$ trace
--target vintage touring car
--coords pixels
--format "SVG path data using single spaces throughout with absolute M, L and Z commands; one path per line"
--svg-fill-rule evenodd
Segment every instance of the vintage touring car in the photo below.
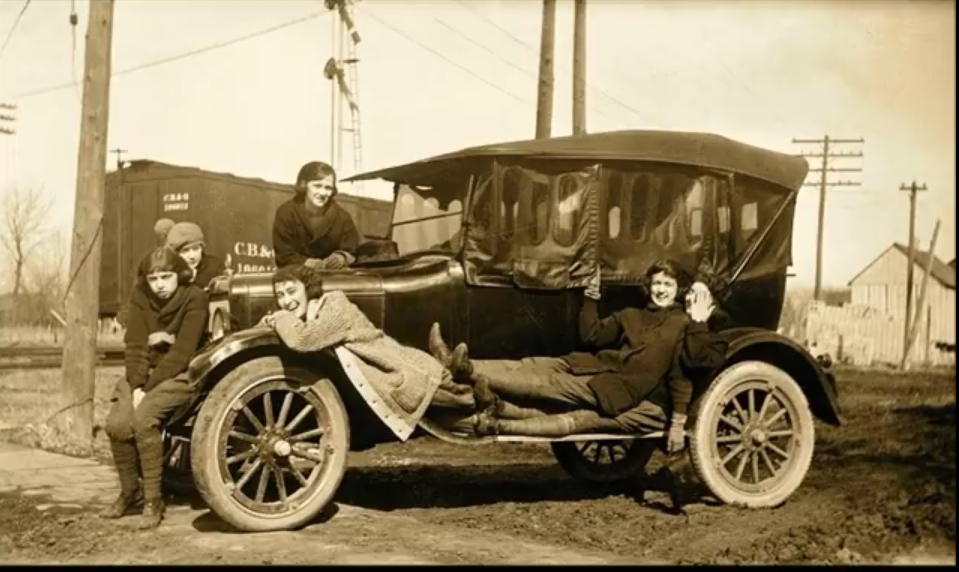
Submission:
M 564 355 L 577 347 L 576 321 L 585 283 L 596 263 L 602 268 L 602 313 L 636 303 L 637 283 L 653 260 L 668 255 L 695 269 L 705 262 L 713 269 L 715 296 L 737 325 L 718 333 L 729 341 L 727 363 L 704 379 L 697 379 L 688 437 L 692 464 L 704 484 L 722 502 L 756 508 L 780 505 L 800 486 L 810 465 L 814 446 L 814 418 L 837 426 L 840 422 L 834 379 L 824 367 L 797 343 L 776 333 L 790 260 L 795 199 L 809 168 L 804 159 L 753 147 L 711 134 L 650 131 L 621 131 L 477 147 L 351 178 L 390 180 L 396 189 L 390 238 L 395 255 L 327 273 L 324 290 L 342 290 L 379 327 L 402 343 L 426 349 L 430 325 L 437 321 L 450 342 L 467 341 L 474 358 L 495 359 Z M 199 354 L 190 364 L 190 380 L 199 389 L 196 401 L 180 411 L 167 433 L 167 480 L 194 483 L 209 506 L 224 520 L 245 531 L 283 530 L 308 523 L 331 501 L 343 477 L 348 452 L 425 434 L 464 445 L 497 442 L 549 442 L 559 463 L 575 477 L 594 482 L 620 481 L 641 474 L 663 435 L 583 434 L 556 439 L 516 436 L 478 437 L 447 432 L 425 418 L 412 436 L 392 422 L 345 348 L 314 354 L 294 354 L 269 329 L 251 327 L 274 306 L 270 273 L 232 277 L 228 297 L 230 331 Z

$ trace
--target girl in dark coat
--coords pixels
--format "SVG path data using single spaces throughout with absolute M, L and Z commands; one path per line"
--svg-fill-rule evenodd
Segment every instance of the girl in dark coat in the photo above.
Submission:
M 276 266 L 280 268 L 296 264 L 303 264 L 312 268 L 338 269 L 353 264 L 360 237 L 351 215 L 334 200 L 337 193 L 336 173 L 330 165 L 320 162 L 311 162 L 304 165 L 298 173 L 295 196 L 276 210 L 273 226 L 273 244 Z
M 112 405 L 105 424 L 120 482 L 120 494 L 114 503 L 100 514 L 106 518 L 119 518 L 142 499 L 144 503 L 141 528 L 154 528 L 161 522 L 164 508 L 160 490 L 163 459 L 162 430 L 173 412 L 194 397 L 185 374 L 190 361 L 201 345 L 208 317 L 207 295 L 198 287 L 189 283 L 193 272 L 182 258 L 169 248 L 163 247 L 149 253 L 138 265 L 137 285 L 131 296 L 125 343 L 126 377 L 118 382 L 111 398 Z M 142 474 L 142 484 L 138 478 L 138 472 Z

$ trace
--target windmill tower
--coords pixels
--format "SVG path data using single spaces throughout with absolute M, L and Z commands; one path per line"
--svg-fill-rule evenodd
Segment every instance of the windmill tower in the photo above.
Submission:
M 333 55 L 327 62 L 324 69 L 324 76 L 331 81 L 331 163 L 339 174 L 346 163 L 347 155 L 343 142 L 344 134 L 351 138 L 350 153 L 354 174 L 362 171 L 362 145 L 357 66 L 359 62 L 355 48 L 361 40 L 353 18 L 353 0 L 325 0 L 326 7 L 332 11 L 332 49 Z M 356 184 L 357 191 L 362 191 L 361 184 Z

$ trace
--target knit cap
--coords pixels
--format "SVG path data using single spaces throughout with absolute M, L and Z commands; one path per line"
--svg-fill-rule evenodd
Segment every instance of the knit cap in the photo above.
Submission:
M 190 222 L 179 222 L 172 227 L 167 235 L 166 246 L 178 252 L 185 247 L 204 243 L 204 238 L 202 230 L 197 224 Z
M 155 223 L 154 230 L 155 233 L 159 242 L 163 243 L 172 227 L 175 225 L 174 221 L 168 218 L 164 218 L 159 220 Z

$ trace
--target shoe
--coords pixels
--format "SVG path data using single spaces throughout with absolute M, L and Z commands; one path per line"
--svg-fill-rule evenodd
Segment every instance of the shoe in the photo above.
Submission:
M 430 352 L 445 368 L 450 369 L 453 359 L 453 355 L 449 348 L 442 337 L 439 323 L 433 323 L 429 333 L 429 338 L 428 345 Z
M 140 529 L 154 529 L 159 526 L 163 518 L 164 508 L 163 499 L 157 498 L 145 502 L 141 516 Z
M 470 381 L 473 375 L 474 371 L 473 365 L 468 356 L 468 347 L 466 343 L 462 342 L 454 348 L 451 357 L 451 362 L 448 368 L 453 375 L 454 379 L 463 383 Z
M 474 376 L 473 395 L 477 410 L 491 415 L 495 415 L 499 408 L 500 398 L 489 388 L 489 379 L 484 376 Z
M 117 519 L 129 514 L 134 507 L 143 501 L 142 490 L 138 489 L 131 493 L 121 493 L 114 502 L 99 513 L 100 518 L 109 519 Z
M 498 435 L 498 421 L 494 415 L 492 415 L 487 411 L 482 411 L 476 415 L 473 428 L 476 435 L 479 436 L 493 436 Z

